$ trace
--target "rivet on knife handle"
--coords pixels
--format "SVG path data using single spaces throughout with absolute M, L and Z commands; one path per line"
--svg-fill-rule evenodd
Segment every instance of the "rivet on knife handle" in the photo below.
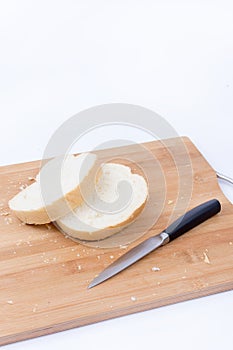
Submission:
M 192 209 L 179 218 L 163 231 L 159 234 L 151 237 L 146 240 L 133 248 L 123 255 L 110 265 L 104 270 L 89 284 L 88 288 L 91 288 L 99 284 L 112 277 L 133 264 L 142 258 L 156 249 L 164 245 L 178 237 L 216 214 L 221 211 L 221 206 L 218 200 L 213 199 L 198 206 Z

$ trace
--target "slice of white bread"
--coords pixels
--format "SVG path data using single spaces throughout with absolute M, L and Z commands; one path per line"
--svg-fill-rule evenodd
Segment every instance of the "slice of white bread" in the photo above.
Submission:
M 94 181 L 95 171 L 95 166 L 97 158 L 96 155 L 89 153 L 84 153 L 77 156 L 71 155 L 56 157 L 46 163 L 42 168 L 36 178 L 36 182 L 25 188 L 9 201 L 9 206 L 19 219 L 28 224 L 44 224 L 53 221 L 66 214 L 76 207 L 81 204 L 83 200 L 81 191 L 81 187 L 90 189 L 91 185 Z
M 93 241 L 103 239 L 112 235 L 120 231 L 134 221 L 143 209 L 145 205 L 148 195 L 148 188 L 147 183 L 144 178 L 140 175 L 132 173 L 130 168 L 124 165 L 112 163 L 107 163 L 102 166 L 101 174 L 95 190 L 92 194 L 88 202 L 84 202 L 73 211 L 56 221 L 57 225 L 64 233 L 73 238 L 89 241 Z M 99 209 L 104 202 L 107 205 L 103 206 L 105 211 Z M 111 211 L 114 206 L 116 211 Z M 115 204 L 118 202 L 118 209 Z M 123 184 L 127 186 L 119 187 Z

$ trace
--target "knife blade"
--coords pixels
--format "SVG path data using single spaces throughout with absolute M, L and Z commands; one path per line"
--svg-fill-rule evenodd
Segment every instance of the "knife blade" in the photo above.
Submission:
M 104 270 L 95 278 L 92 281 L 87 288 L 89 289 L 103 282 L 117 274 L 133 264 L 158 248 L 170 242 L 215 215 L 221 211 L 221 206 L 220 202 L 216 199 L 212 199 L 195 207 L 176 220 L 169 226 L 163 231 L 159 234 L 151 237 L 147 239 L 143 242 L 133 248 L 123 255 L 110 265 Z

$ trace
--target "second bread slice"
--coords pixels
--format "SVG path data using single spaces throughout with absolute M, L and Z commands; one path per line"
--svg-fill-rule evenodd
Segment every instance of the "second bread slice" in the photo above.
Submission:
M 144 207 L 148 196 L 148 187 L 144 177 L 137 174 L 132 173 L 130 168 L 124 165 L 112 163 L 107 163 L 102 166 L 102 171 L 98 182 L 96 186 L 96 191 L 91 196 L 87 202 L 84 202 L 70 213 L 56 221 L 59 227 L 69 236 L 83 240 L 93 241 L 103 239 L 112 235 L 120 231 L 134 221 Z

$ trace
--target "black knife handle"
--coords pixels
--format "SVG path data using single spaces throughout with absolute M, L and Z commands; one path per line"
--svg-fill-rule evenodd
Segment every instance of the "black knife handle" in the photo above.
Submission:
M 221 211 L 221 206 L 220 202 L 216 199 L 212 199 L 192 209 L 179 218 L 166 228 L 164 232 L 168 233 L 169 238 L 169 242 L 175 239 L 196 226 L 202 223 L 216 214 Z

